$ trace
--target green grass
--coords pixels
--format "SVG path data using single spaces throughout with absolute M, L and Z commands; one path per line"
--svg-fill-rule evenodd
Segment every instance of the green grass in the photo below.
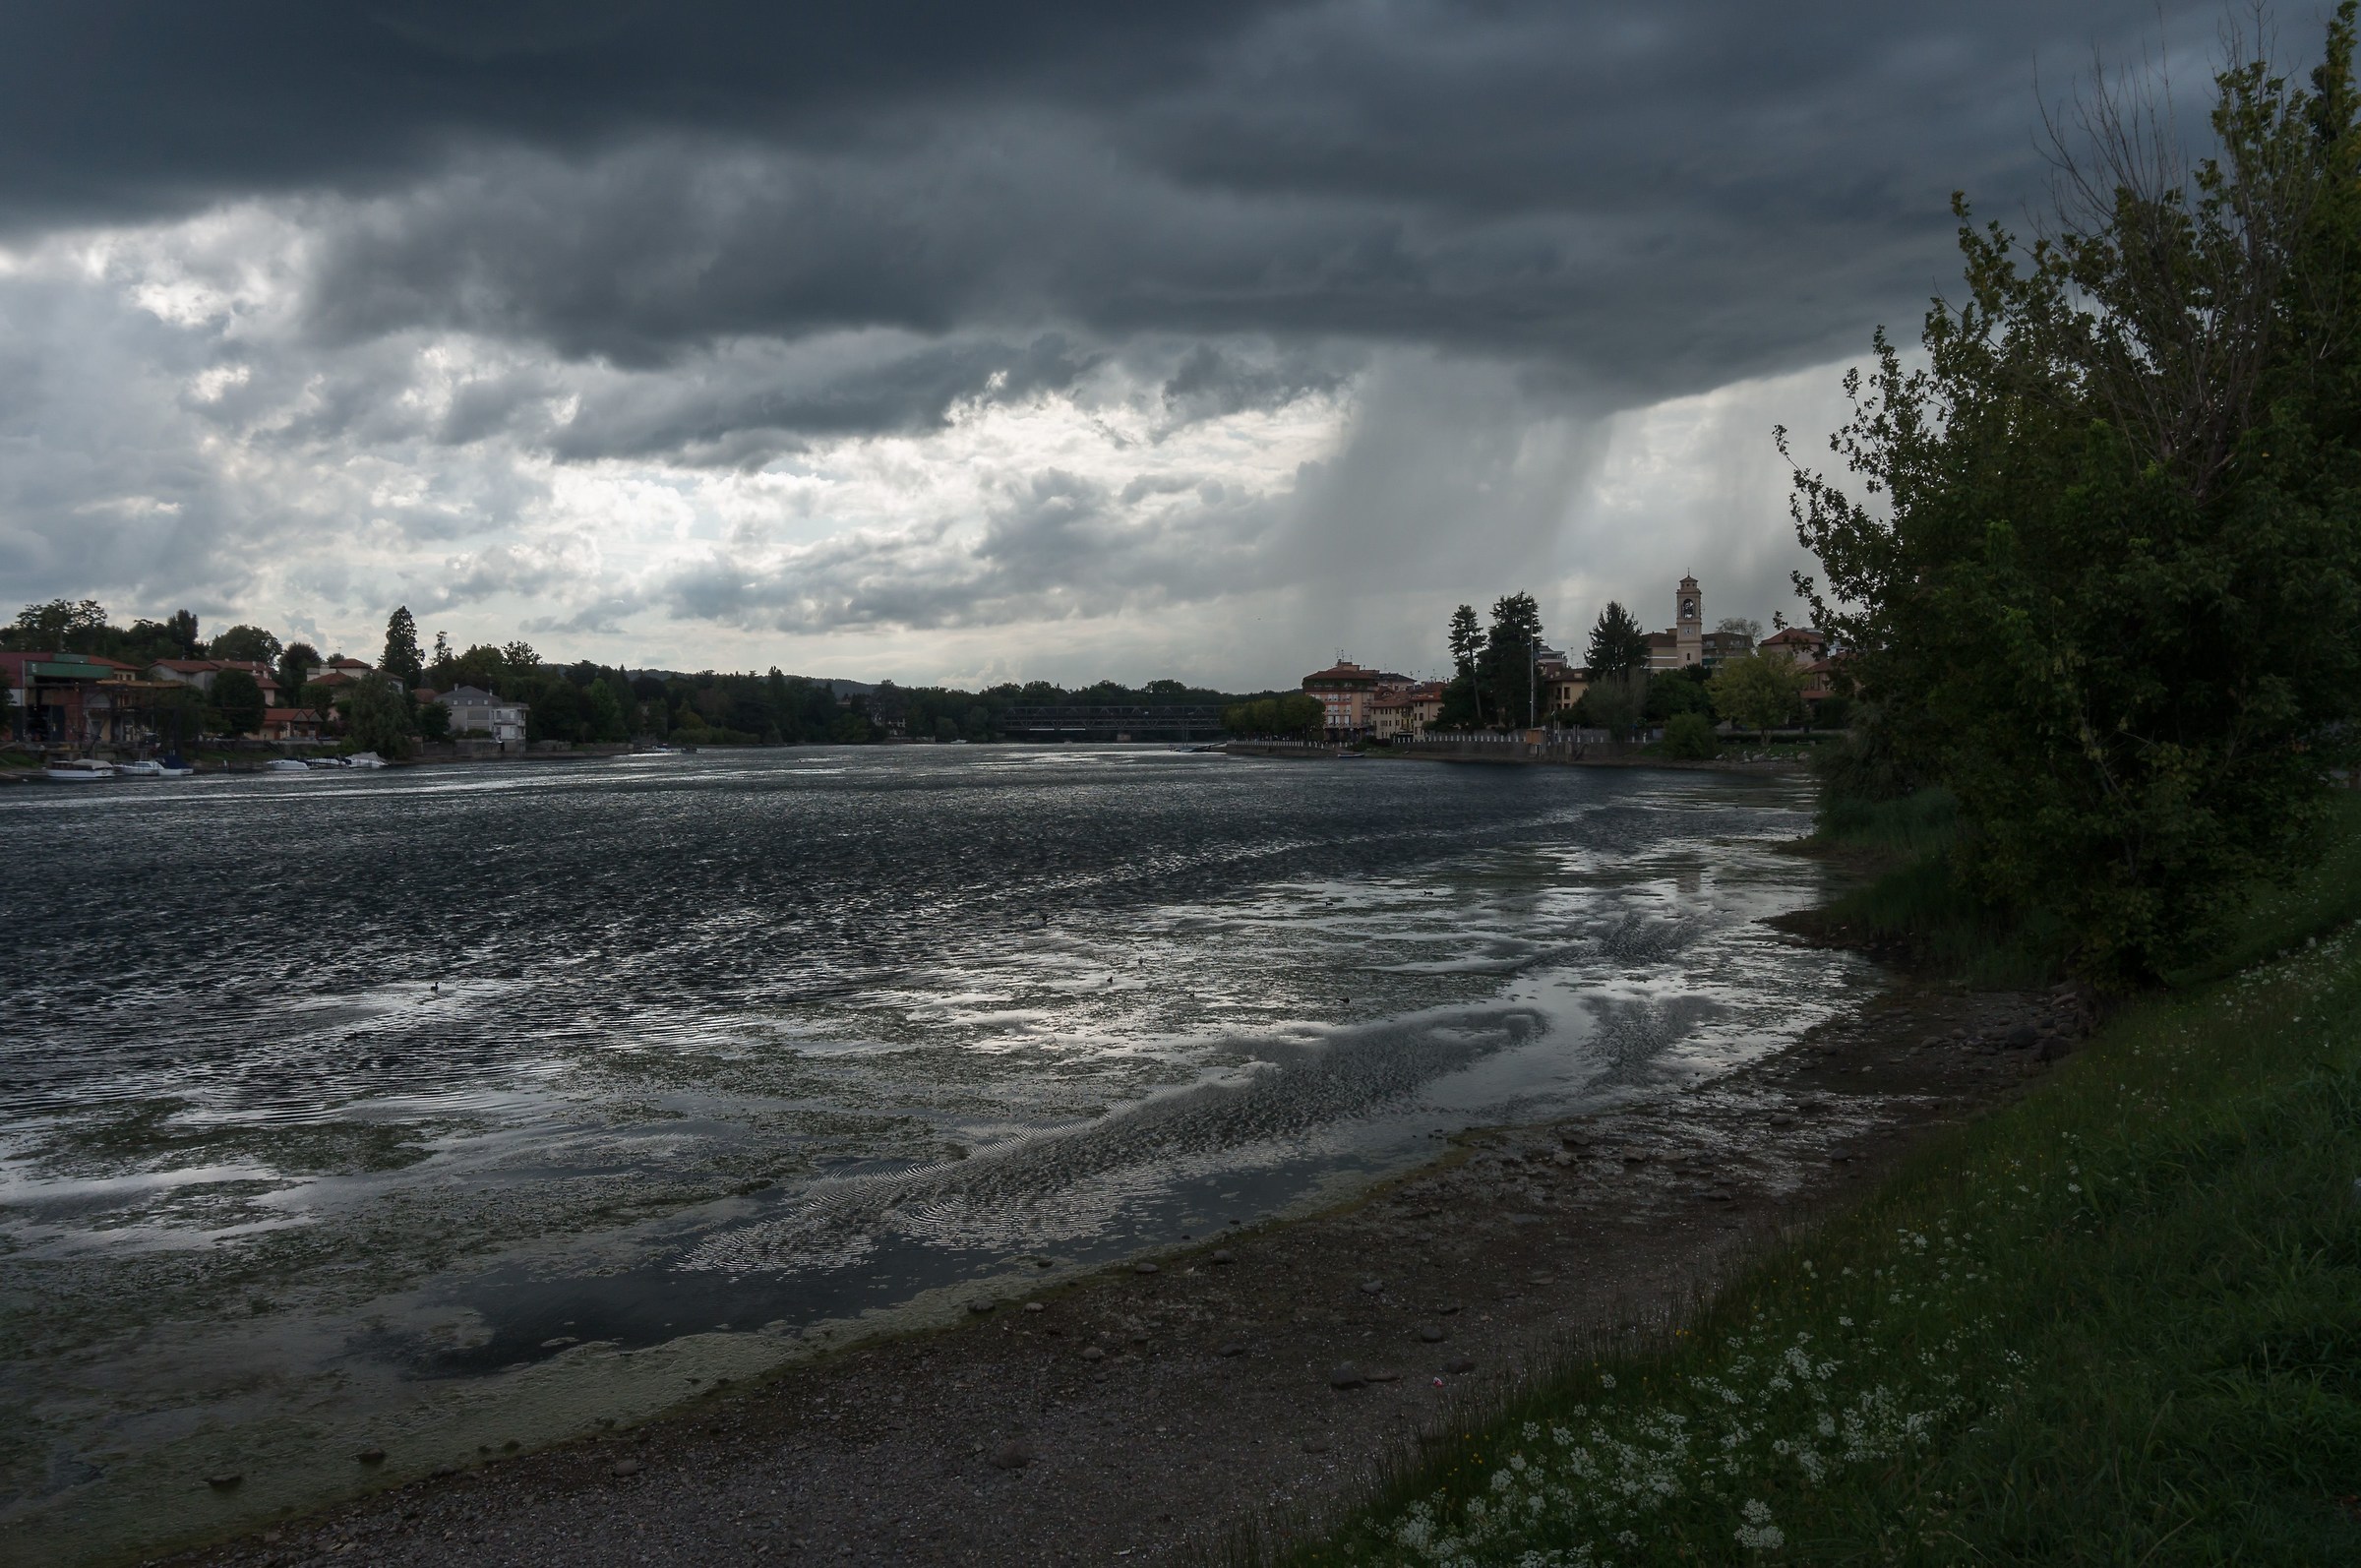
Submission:
M 1810 848 L 1851 862 L 1868 874 L 1862 884 L 1822 907 L 1780 922 L 1815 937 L 1881 951 L 1912 968 L 1985 989 L 2032 988 L 2052 983 L 2064 973 L 2067 943 L 2058 923 L 2040 916 L 2011 920 L 1986 908 L 1959 883 L 1950 865 L 1950 851 L 1963 828 L 1956 798 L 1942 788 L 1932 788 L 1884 802 L 1838 798 L 1823 803 Z
M 1585 1357 L 1497 1421 L 1466 1434 L 1334 1537 L 1282 1557 L 1297 1564 L 1809 1562 L 1921 1564 L 2194 1564 L 2361 1562 L 2361 816 L 2346 809 L 2316 872 L 2253 912 L 2245 944 L 2284 956 L 2126 1009 L 2025 1100 L 1924 1147 L 1856 1210 L 1764 1261 L 1659 1344 Z

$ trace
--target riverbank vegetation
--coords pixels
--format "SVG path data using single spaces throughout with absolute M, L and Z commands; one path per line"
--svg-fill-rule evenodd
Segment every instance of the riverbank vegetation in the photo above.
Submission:
M 1292 1554 L 1290 1562 L 1617 1564 L 1735 1560 L 1888 1563 L 2341 1561 L 2361 1553 L 2361 1401 L 2350 1303 L 2361 1296 L 2354 1175 L 2361 1167 L 2361 811 L 2337 811 L 2317 872 L 2249 905 L 2234 951 L 2276 955 L 2128 1005 L 2031 1097 L 1925 1147 L 1856 1211 L 1763 1262 L 1692 1320 L 1648 1348 L 1601 1347 L 1493 1422 L 1468 1428 L 1334 1538 Z
M 2334 787 L 2349 766 L 2361 646 L 2361 99 L 2351 79 L 2356 6 L 2346 0 L 2307 90 L 2247 49 L 2217 76 L 2216 158 L 2178 164 L 2149 107 L 2102 89 L 2086 105 L 2087 146 L 2061 153 L 2065 208 L 2030 246 L 1959 211 L 1968 297 L 1929 312 L 1918 368 L 1884 338 L 1835 448 L 1862 489 L 1799 471 L 1796 522 L 1825 576 L 1797 581 L 1842 648 L 1854 724 L 1821 758 L 1818 847 L 1880 873 L 1820 915 L 1824 931 L 1897 942 L 1952 979 L 2019 985 L 2070 971 L 2112 992 L 2109 1021 L 2020 1102 L 1925 1144 L 1852 1212 L 1780 1248 L 1653 1344 L 1600 1343 L 1494 1418 L 1458 1433 L 1339 1533 L 1289 1557 L 1297 1563 L 1582 1565 L 1694 1561 L 2267 1563 L 2361 1560 L 2361 1346 L 2351 1305 L 2361 1286 L 2361 799 Z
M 2167 142 L 2161 110 L 2102 85 L 2086 103 L 2079 142 L 2059 142 L 2063 203 L 2044 234 L 2028 244 L 1957 202 L 1967 291 L 1927 314 L 1919 365 L 1879 334 L 1871 374 L 1846 378 L 1855 415 L 1830 442 L 1857 486 L 1804 469 L 1796 474 L 1797 530 L 1823 571 L 1796 583 L 1843 653 L 1868 765 L 1828 777 L 1832 808 L 1941 788 L 1958 813 L 1942 871 L 1906 867 L 1916 900 L 1966 898 L 1985 921 L 2054 935 L 2075 969 L 2117 990 L 2152 985 L 2193 962 L 2234 925 L 2250 889 L 2293 873 L 2314 853 L 2333 772 L 2349 764 L 2361 656 L 2361 134 L 2351 71 L 2354 8 L 2343 7 L 2307 90 L 2251 50 L 2221 71 L 2211 124 L 2219 154 L 2188 164 Z

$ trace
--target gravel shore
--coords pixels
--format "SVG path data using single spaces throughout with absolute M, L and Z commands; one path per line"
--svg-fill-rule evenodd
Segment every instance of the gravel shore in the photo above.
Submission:
M 1020 1298 L 982 1301 L 957 1328 L 858 1347 L 748 1387 L 724 1388 L 659 1421 L 541 1452 L 500 1457 L 173 1560 L 184 1564 L 701 1564 L 749 1562 L 1007 1564 L 1166 1560 L 1260 1530 L 1302 1528 L 1360 1496 L 1385 1461 L 1495 1406 L 1518 1382 L 1600 1336 L 1653 1333 L 1779 1233 L 1849 1199 L 1922 1136 L 2017 1091 L 2088 1027 L 2075 997 L 1902 989 L 1826 1025 L 1753 1067 L 1710 1084 L 1566 1123 L 1466 1132 L 1433 1164 L 1338 1209 Z

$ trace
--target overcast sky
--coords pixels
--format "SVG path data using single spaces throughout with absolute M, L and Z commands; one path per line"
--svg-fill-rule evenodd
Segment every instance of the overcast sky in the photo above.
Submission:
M 1236 689 L 1288 683 L 1336 654 L 1426 672 L 1453 604 L 1534 590 L 1551 633 L 1575 644 L 1609 596 L 1661 627 L 1684 571 L 1703 579 L 1709 616 L 1792 614 L 1793 544 L 1773 424 L 1817 443 L 1842 415 L 1836 379 L 1881 322 L 1911 337 L 1927 298 L 1955 277 L 1949 193 L 2014 221 L 2046 186 L 2036 117 L 2092 60 L 2159 52 L 2199 108 L 2221 9 L 2153 3 L 1572 3 L 736 4 L 674 0 L 216 0 L 205 5 L 13 0 L 0 7 L 0 589 L 11 601 L 96 596 L 121 618 L 187 608 L 373 657 L 394 603 L 458 643 L 525 636 L 549 656 L 935 682 L 1184 678 Z M 2281 11 L 2288 43 L 2318 35 L 2312 12 Z

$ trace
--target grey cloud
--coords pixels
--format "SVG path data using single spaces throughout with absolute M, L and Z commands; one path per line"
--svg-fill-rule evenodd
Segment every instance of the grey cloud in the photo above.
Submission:
M 1200 502 L 1179 509 L 1143 509 L 1095 482 L 1055 469 L 1040 473 L 999 503 L 979 527 L 961 529 L 939 520 L 897 530 L 857 530 L 786 552 L 779 560 L 755 565 L 723 551 L 661 583 L 655 594 L 672 616 L 801 633 L 878 626 L 931 629 L 1113 616 L 1134 610 L 1197 602 L 1256 585 L 1255 572 L 1275 520 L 1268 506 L 1250 501 Z
M 1555 575 L 1631 597 L 1674 565 L 1645 521 L 1572 516 L 1615 410 L 1857 351 L 1876 321 L 1907 327 L 1953 271 L 1945 198 L 1957 186 L 2005 218 L 2042 183 L 2030 128 L 2035 59 L 2063 74 L 2158 31 L 2177 59 L 2211 37 L 2218 8 L 2130 0 L 1946 8 L 1677 0 L 1645 8 L 1521 0 L 1321 0 L 1303 4 L 751 6 L 705 1 L 233 0 L 198 9 L 89 1 L 0 10 L 0 232 L 20 256 L 62 227 L 204 213 L 228 235 L 150 230 L 211 288 L 276 266 L 269 306 L 168 325 L 58 271 L 0 273 L 0 574 L 31 594 L 112 588 L 208 607 L 300 589 L 367 596 L 346 548 L 408 564 L 427 606 L 536 595 L 551 633 L 608 634 L 644 609 L 737 629 L 958 628 L 1145 612 L 1247 593 L 1301 594 L 1271 637 L 1393 645 L 1427 636 L 1432 605 Z M 749 468 L 850 435 L 938 432 L 965 407 L 1061 398 L 1161 441 L 1193 424 L 1328 395 L 1354 410 L 1341 444 L 1281 494 L 1229 473 L 1028 473 L 964 523 L 907 521 L 764 553 L 748 534 L 659 581 L 586 581 L 581 552 L 527 535 L 556 463 Z M 1778 576 L 1779 525 L 1748 516 L 1771 545 L 1725 553 L 1754 594 Z M 1674 536 L 1686 552 L 1714 521 L 1705 508 Z
M 2042 175 L 2028 130 L 2035 57 L 2073 64 L 2156 29 L 2153 7 L 2128 0 L 2069 8 L 2017 0 L 1966 10 L 1681 0 L 1646 9 L 1535 3 L 1156 7 L 1148 13 L 1074 6 L 852 8 L 824 14 L 716 5 L 614 4 L 586 8 L 248 5 L 210 11 L 203 30 L 164 18 L 105 30 L 106 6 L 20 10 L 1 30 L 0 194 L 35 215 L 48 190 L 96 190 L 133 209 L 173 190 L 323 192 L 313 321 L 332 339 L 448 326 L 546 343 L 566 355 L 655 367 L 727 338 L 888 329 L 923 334 L 1062 331 L 1113 340 L 1154 332 L 1339 336 L 1555 360 L 1627 399 L 1708 384 L 1850 347 L 1864 315 L 1907 314 L 1947 269 L 1946 195 L 1964 186 L 2006 212 Z M 2182 6 L 2165 19 L 2169 42 L 2211 31 L 2214 9 Z M 273 71 L 260 79 L 235 51 L 268 33 Z
M 861 334 L 787 347 L 769 343 L 734 343 L 673 376 L 607 378 L 585 394 L 578 413 L 547 436 L 550 451 L 569 459 L 613 455 L 665 455 L 687 463 L 728 466 L 758 463 L 810 437 L 884 431 L 915 432 L 940 427 L 957 405 L 1015 402 L 1069 390 L 1099 357 L 1051 332 L 1024 342 L 966 336 L 931 342 L 896 333 Z

